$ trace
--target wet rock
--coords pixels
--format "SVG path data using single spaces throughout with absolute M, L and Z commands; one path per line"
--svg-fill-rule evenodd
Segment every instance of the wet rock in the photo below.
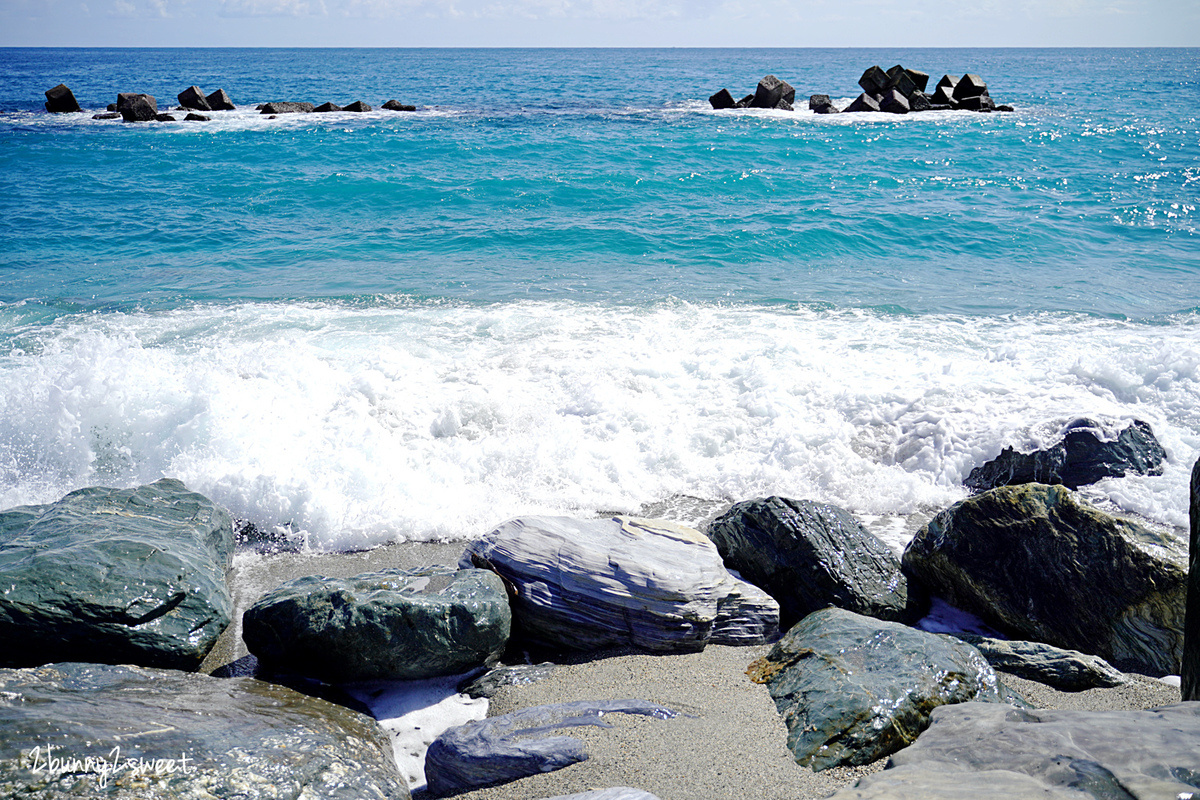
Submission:
M 154 97 L 143 94 L 122 93 L 118 95 L 118 111 L 125 122 L 142 122 L 154 120 L 158 114 L 157 104 Z
M 155 120 L 161 122 L 175 122 L 176 119 L 173 115 L 165 113 L 155 114 Z
M 46 100 L 45 107 L 46 111 L 52 113 L 66 113 L 81 112 L 82 110 L 69 87 L 61 83 L 51 89 L 45 91 Z
M 794 108 L 790 102 L 786 100 L 780 99 L 774 107 L 775 110 L 794 111 Z
M 1186 601 L 1185 647 L 1181 673 L 1181 688 L 1183 701 L 1200 701 L 1200 460 L 1196 461 L 1191 475 L 1190 488 L 1189 517 L 1190 528 L 1188 586 Z
M 1006 112 L 1010 113 L 1015 111 L 1015 109 L 1012 105 L 1006 104 L 999 104 L 994 106 L 994 111 L 1001 112 Z
M 985 112 L 989 112 L 995 109 L 995 103 L 989 95 L 983 95 L 963 98 L 958 101 L 958 109 Z
M 923 91 L 915 91 L 908 99 L 911 112 L 920 112 L 932 110 L 933 106 L 928 96 Z
M 213 110 L 207 101 L 206 97 L 198 87 L 193 85 L 178 94 L 177 98 L 180 108 L 185 110 L 202 111 L 209 111 Z
M 429 794 L 438 797 L 510 782 L 527 776 L 557 770 L 588 758 L 583 742 L 568 736 L 544 736 L 555 729 L 585 725 L 612 727 L 601 720 L 602 715 L 615 713 L 634 714 L 668 720 L 677 716 L 674 711 L 656 704 L 638 700 L 583 701 L 534 707 L 504 715 L 466 724 L 446 731 L 431 744 L 426 755 L 426 770 Z
M 343 110 L 341 106 L 336 105 L 331 102 L 327 102 L 313 108 L 314 113 L 321 113 L 338 112 Z
M 416 111 L 416 106 L 403 104 L 396 100 L 392 99 L 384 103 L 381 107 L 384 109 L 395 111 Z
M 211 121 L 211 118 L 205 115 L 193 113 L 188 113 L 184 121 L 206 122 Z
M 0 513 L 0 584 L 8 588 L 0 596 L 0 665 L 23 667 L 58 661 L 87 659 L 107 663 L 125 663 L 196 670 L 230 620 L 230 596 L 224 580 L 233 548 L 230 514 L 176 480 L 166 479 L 132 489 L 86 488 L 71 493 L 53 504 L 19 507 Z
M 1023 710 L 988 704 L 968 703 L 934 709 L 930 726 L 911 747 L 894 754 L 886 770 L 860 779 L 856 784 L 833 795 L 832 800 L 898 800 L 905 797 L 932 800 L 1043 798 L 1114 800 L 1150 800 L 1192 797 L 1200 788 L 1200 703 L 1184 703 L 1151 710 L 1125 711 Z
M 964 75 L 954 85 L 953 97 L 961 103 L 966 98 L 978 97 L 988 94 L 987 84 L 977 75 L 968 73 Z
M 1107 477 L 1123 477 L 1128 474 L 1161 475 L 1166 455 L 1148 423 L 1136 419 L 1117 434 L 1109 426 L 1090 419 L 1080 418 L 1067 423 L 1060 432 L 1061 439 L 1049 447 L 1032 453 L 1020 453 L 1006 447 L 997 458 L 973 469 L 964 483 L 970 488 L 978 490 L 1025 483 L 1063 484 L 1073 489 L 1096 482 Z
M 809 103 L 809 109 L 815 113 L 820 114 L 825 114 L 838 113 L 838 109 L 834 105 L 829 95 L 815 94 L 810 96 Z
M 100 114 L 96 114 L 92 116 L 92 119 L 101 120 L 110 120 L 121 119 L 121 115 L 116 113 L 102 113 Z
M 781 100 L 786 102 L 790 106 L 795 97 L 795 89 L 789 84 L 773 75 L 767 75 L 758 83 L 751 107 L 769 109 L 776 108 Z
M 355 101 L 342 108 L 342 110 L 347 112 L 362 113 L 369 112 L 373 110 L 370 105 L 362 101 Z
M 539 664 L 529 664 L 497 667 L 476 678 L 464 681 L 458 688 L 459 692 L 473 698 L 491 698 L 503 686 L 527 685 L 539 681 L 549 676 L 557 666 L 551 662 L 544 662 Z
M 748 94 L 739 100 L 735 105 L 736 108 L 748 108 L 752 107 L 755 98 L 755 94 Z
M 280 686 L 245 678 L 222 679 L 167 670 L 74 663 L 59 663 L 31 669 L 0 670 L 0 697 L 5 709 L 0 716 L 0 796 L 63 800 L 87 797 L 132 800 L 155 798 L 211 797 L 269 800 L 286 797 L 338 800 L 404 800 L 410 796 L 395 766 L 389 742 L 372 718 Z M 50 765 L 47 756 L 61 760 Z
M 131 105 L 135 99 L 140 98 L 146 99 L 152 108 L 154 113 L 158 113 L 158 109 L 156 99 L 152 96 L 146 94 L 134 93 L 118 93 L 117 101 L 114 111 L 121 112 Z
M 765 657 L 751 664 L 748 673 L 753 681 L 766 684 L 789 731 L 788 744 L 798 764 L 820 771 L 835 766 L 865 764 L 909 746 L 929 723 L 929 713 L 938 706 L 975 700 L 1002 703 L 1011 697 L 978 650 L 950 636 L 926 633 L 897 623 L 881 621 L 834 608 L 814 612 L 791 629 Z
M 293 580 L 260 598 L 243 616 L 243 636 L 248 648 L 267 669 L 306 675 L 330 682 L 382 679 L 408 680 L 463 673 L 499 656 L 509 638 L 511 618 L 505 587 L 495 574 L 485 570 L 430 567 L 411 571 L 393 569 L 341 579 L 309 576 Z
M 867 68 L 859 79 L 858 84 L 866 95 L 880 95 L 890 87 L 890 80 L 888 74 L 877 65 Z
M 895 114 L 907 114 L 910 110 L 910 105 L 908 99 L 899 89 L 893 88 L 885 92 L 883 100 L 879 103 L 880 111 Z
M 895 65 L 887 71 L 887 85 L 884 91 L 885 96 L 889 90 L 893 90 L 899 93 L 901 97 L 906 98 L 914 92 L 918 90 L 918 86 L 908 72 L 900 65 Z
M 307 102 L 283 102 L 273 102 L 264 104 L 259 112 L 265 114 L 304 113 L 311 113 L 314 109 L 314 104 Z
M 844 109 L 844 113 L 867 112 L 880 112 L 880 106 L 879 101 L 872 95 L 863 92 L 848 107 Z
M 515 592 L 512 602 L 514 625 L 526 638 L 546 645 L 591 650 L 612 646 L 632 646 L 664 653 L 702 650 L 718 631 L 722 640 L 734 639 L 739 626 L 747 630 L 743 641 L 765 642 L 777 628 L 779 606 L 764 593 L 758 606 L 746 609 L 745 599 L 754 599 L 726 569 L 714 544 L 696 530 L 670 522 L 620 517 L 603 520 L 576 520 L 564 517 L 528 517 L 509 521 L 468 546 L 459 564 L 495 570 Z
M 1065 487 L 1028 484 L 994 489 L 963 501 L 938 514 L 912 540 L 901 558 L 906 572 L 958 607 L 976 614 L 991 625 L 1017 638 L 1034 640 L 1103 657 L 1119 669 L 1155 675 L 1178 674 L 1182 652 L 1187 555 L 1182 543 L 1167 533 L 1158 533 L 1137 523 L 1112 517 L 1090 506 Z
M 709 100 L 711 107 L 715 110 L 721 110 L 735 108 L 735 101 L 727 88 L 723 88 L 710 96 Z
M 210 93 L 205 99 L 211 111 L 235 110 L 236 108 L 229 95 L 222 89 L 218 89 L 211 94 Z
M 968 634 L 955 635 L 978 649 L 994 668 L 1065 691 L 1081 691 L 1093 688 L 1121 686 L 1128 682 L 1128 678 L 1101 658 L 1076 651 L 1058 648 L 1038 642 L 1003 640 Z
M 788 627 L 818 609 L 835 606 L 882 619 L 908 621 L 916 618 L 919 604 L 910 599 L 909 583 L 895 554 L 845 510 L 833 505 L 774 496 L 737 503 L 710 524 L 708 534 L 728 567 L 778 600 L 782 625 Z

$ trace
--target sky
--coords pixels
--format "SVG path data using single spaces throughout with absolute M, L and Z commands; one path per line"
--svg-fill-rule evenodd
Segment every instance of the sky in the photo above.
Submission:
M 552 46 L 562 47 L 1200 47 L 1200 3 L 1195 0 L 439 0 L 0 0 L 0 46 L 142 47 L 147 46 L 440 47 Z

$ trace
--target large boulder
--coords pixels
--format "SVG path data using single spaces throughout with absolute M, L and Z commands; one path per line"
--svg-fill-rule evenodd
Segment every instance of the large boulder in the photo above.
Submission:
M 970 703 L 936 708 L 932 715 L 932 724 L 911 747 L 894 754 L 886 770 L 870 775 L 833 795 L 832 800 L 900 800 L 905 797 L 926 800 L 1006 800 L 1035 797 L 1050 800 L 1161 800 L 1199 796 L 1200 788 L 1200 703 L 1186 703 L 1154 709 L 1131 711 L 1025 710 L 988 704 Z
M 970 488 L 980 490 L 1025 483 L 1063 484 L 1073 489 L 1096 482 L 1107 477 L 1122 477 L 1128 474 L 1161 475 L 1166 455 L 1148 423 L 1138 420 L 1133 421 L 1117 432 L 1111 426 L 1086 418 L 1079 418 L 1067 423 L 1059 432 L 1060 439 L 1049 447 L 1030 453 L 1018 453 L 1010 447 L 1003 450 L 998 457 L 972 470 L 964 484 Z
M 117 109 L 125 122 L 142 122 L 154 120 L 158 114 L 156 99 L 152 96 L 146 94 L 128 93 L 119 93 L 117 104 Z
M 640 700 L 613 701 L 582 701 L 533 707 L 451 728 L 433 741 L 426 754 L 426 770 L 429 793 L 435 797 L 452 795 L 479 788 L 507 783 L 527 776 L 557 770 L 588 758 L 583 742 L 565 735 L 547 736 L 557 729 L 585 725 L 609 727 L 600 717 L 614 713 L 633 714 L 666 720 L 678 715 L 666 707 Z
M 193 85 L 178 94 L 177 99 L 180 107 L 185 110 L 202 111 L 209 111 L 213 110 L 209 104 L 206 97 L 198 87 Z
M 975 613 L 990 624 L 1017 637 L 1102 656 L 1120 669 L 1156 675 L 1177 674 L 1182 656 L 1187 555 L 1182 542 L 1167 533 L 1158 533 L 1137 523 L 1113 517 L 1089 506 L 1066 487 L 1029 484 L 994 489 L 960 502 L 938 514 L 911 540 L 902 557 L 903 568 L 953 605 Z
M 988 94 L 988 88 L 986 83 L 978 75 L 969 73 L 964 75 L 955 83 L 953 97 L 960 102 L 966 98 L 977 97 Z
M 902 97 L 906 98 L 919 89 L 918 85 L 908 71 L 901 65 L 898 64 L 887 70 L 887 85 L 885 91 L 885 95 L 887 90 L 896 90 Z
M 413 105 L 404 104 L 395 99 L 391 99 L 382 104 L 381 108 L 393 111 L 416 111 L 416 107 Z
M 864 93 L 871 95 L 880 95 L 890 87 L 890 79 L 887 73 L 877 65 L 874 65 L 865 70 L 858 82 Z
M 1088 689 L 1119 686 L 1127 683 L 1129 678 L 1099 657 L 1056 647 L 1042 643 L 1016 640 L 1004 640 L 968 634 L 955 635 L 975 647 L 995 669 L 1066 691 L 1080 691 Z
M 713 543 L 696 530 L 670 522 L 622 517 L 596 520 L 577 520 L 564 517 L 529 517 L 511 520 L 468 546 L 459 566 L 485 568 L 497 572 L 516 593 L 512 600 L 514 625 L 525 637 L 543 644 L 587 651 L 612 646 L 631 646 L 659 652 L 697 651 L 710 642 L 717 644 L 757 643 L 771 640 L 778 632 L 778 605 L 767 594 L 754 592 L 728 573 Z
M 736 102 L 726 87 L 722 89 L 710 96 L 709 100 L 711 107 L 715 110 L 731 109 L 735 107 Z
M 833 605 L 880 619 L 909 621 L 916 616 L 909 594 L 909 584 L 896 554 L 866 529 L 847 511 L 834 505 L 774 496 L 737 503 L 710 524 L 708 534 L 728 567 L 748 581 L 766 590 L 779 603 L 782 626 L 788 627 L 814 611 Z
M 846 113 L 869 112 L 880 112 L 880 101 L 874 95 L 864 92 L 842 111 Z
M 1198 459 L 1192 470 L 1190 489 L 1189 516 L 1190 528 L 1188 584 L 1186 604 L 1185 645 L 1181 674 L 1182 684 L 1182 696 L 1185 701 L 1200 701 L 1200 459 Z
M 794 102 L 795 90 L 791 85 L 773 75 L 767 75 L 757 85 L 752 107 L 757 108 L 771 109 L 779 107 L 779 102 L 783 101 L 789 105 Z
M 908 98 L 899 88 L 893 88 L 886 91 L 880 104 L 880 110 L 884 112 L 896 114 L 906 114 L 910 112 L 911 108 Z
M 222 679 L 167 670 L 74 663 L 59 663 L 31 669 L 0 670 L 0 694 L 5 710 L 0 716 L 0 796 L 61 800 L 87 797 L 114 800 L 170 800 L 174 798 L 241 798 L 248 800 L 303 797 L 313 800 L 407 800 L 409 793 L 395 766 L 390 743 L 373 719 L 341 706 L 249 678 Z
M 817 114 L 826 114 L 837 113 L 839 111 L 833 103 L 829 95 L 819 94 L 810 95 L 808 106 L 810 110 Z
M 229 96 L 224 89 L 218 89 L 205 98 L 207 103 L 211 110 L 215 111 L 228 110 L 235 110 L 236 107 Z
M 332 682 L 380 679 L 411 680 L 466 672 L 500 656 L 508 640 L 512 620 L 505 588 L 499 577 L 488 570 L 429 567 L 410 571 L 392 569 L 341 579 L 307 576 L 289 582 L 260 598 L 243 616 L 243 636 L 248 648 L 268 669 L 305 675 Z
M 68 660 L 134 664 L 196 670 L 230 620 L 230 598 L 225 579 L 233 548 L 232 520 L 227 512 L 175 480 L 166 479 L 132 489 L 88 488 L 73 492 L 51 505 L 16 507 L 0 514 L 0 632 L 0 665 L 21 667 Z
M 46 100 L 45 107 L 47 112 L 54 113 L 64 113 L 81 112 L 82 110 L 69 87 L 61 83 L 51 89 L 45 91 Z
M 307 102 L 277 101 L 263 104 L 260 110 L 260 114 L 269 115 L 288 113 L 310 113 L 314 111 L 314 104 Z
M 339 112 L 344 109 L 340 106 L 331 102 L 326 102 L 313 108 L 314 113 L 322 113 Z
M 813 613 L 791 629 L 765 657 L 751 664 L 748 673 L 755 682 L 766 684 L 789 731 L 788 745 L 798 763 L 818 771 L 837 766 L 866 764 L 907 747 L 929 724 L 929 712 L 941 705 L 971 701 L 1006 702 L 1014 698 L 1000 683 L 993 669 L 976 649 L 950 636 L 928 633 L 896 623 L 872 619 L 841 609 L 831 608 Z
M 359 100 L 360 101 L 355 101 L 343 107 L 342 110 L 347 112 L 362 113 L 369 112 L 373 110 L 371 106 L 363 101 Z

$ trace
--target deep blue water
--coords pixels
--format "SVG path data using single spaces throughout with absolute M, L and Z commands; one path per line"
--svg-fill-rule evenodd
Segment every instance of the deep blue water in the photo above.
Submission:
M 127 484 L 177 474 L 259 524 L 289 524 L 330 548 L 411 536 L 465 536 L 500 516 L 533 510 L 572 513 L 633 509 L 683 496 L 716 503 L 755 493 L 806 494 L 887 519 L 927 512 L 960 496 L 964 474 L 1006 445 L 1032 447 L 1076 414 L 1151 421 L 1172 457 L 1165 476 L 1112 482 L 1095 498 L 1172 526 L 1186 518 L 1185 476 L 1200 449 L 1200 110 L 1200 50 L 74 50 L 0 49 L 0 506 L 43 501 L 87 483 Z M 931 74 L 976 72 L 1014 114 L 812 115 L 803 101 L 814 92 L 848 104 L 865 67 L 899 63 Z M 119 91 L 150 92 L 165 107 L 188 85 L 225 89 L 240 107 L 201 124 L 93 121 Z M 771 72 L 796 86 L 798 112 L 712 112 L 706 97 L 724 86 L 740 97 Z M 253 105 L 272 100 L 379 104 L 394 97 L 419 111 L 261 117 Z M 65 81 L 89 114 L 45 115 L 43 91 Z

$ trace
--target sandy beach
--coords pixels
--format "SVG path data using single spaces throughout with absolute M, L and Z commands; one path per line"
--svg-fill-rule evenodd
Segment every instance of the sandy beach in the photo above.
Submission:
M 713 645 L 696 654 L 657 655 L 621 650 L 579 654 L 509 651 L 511 663 L 551 661 L 559 665 L 546 679 L 524 685 L 502 687 L 490 702 L 489 717 L 541 704 L 581 700 L 640 699 L 665 705 L 681 714 L 671 721 L 618 714 L 605 716 L 612 728 L 576 727 L 566 733 L 585 741 L 590 759 L 564 769 L 457 796 L 466 800 L 529 800 L 616 786 L 629 786 L 649 791 L 664 800 L 698 800 L 758 798 L 765 800 L 806 800 L 826 797 L 862 776 L 884 768 L 885 760 L 855 768 L 836 768 L 817 773 L 796 764 L 786 746 L 787 731 L 765 687 L 754 684 L 744 675 L 747 664 L 768 652 L 768 646 L 732 647 Z M 237 619 L 258 596 L 284 582 L 305 575 L 346 576 L 383 569 L 455 564 L 464 546 L 459 543 L 410 543 L 345 554 L 239 554 L 232 577 Z M 1124 687 L 1067 693 L 1004 674 L 1003 680 L 1037 707 L 1094 710 L 1143 709 L 1180 702 L 1180 689 L 1151 678 L 1136 676 Z M 201 669 L 210 672 L 246 656 L 237 621 L 220 640 Z

